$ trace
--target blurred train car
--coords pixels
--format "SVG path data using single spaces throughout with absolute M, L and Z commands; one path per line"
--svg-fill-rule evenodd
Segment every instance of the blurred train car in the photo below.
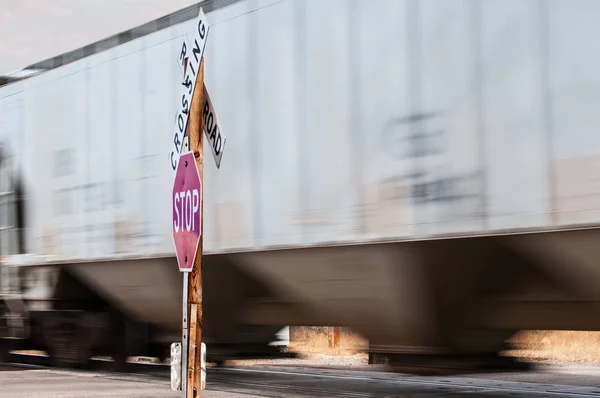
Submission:
M 1 215 L 0 244 L 2 259 L 0 266 L 0 361 L 7 360 L 10 350 L 45 350 L 58 366 L 84 366 L 91 356 L 112 356 L 117 370 L 122 368 L 128 356 L 152 356 L 164 360 L 169 354 L 170 343 L 181 339 L 182 279 L 175 260 L 169 256 L 136 256 L 131 258 L 64 261 L 59 260 L 42 262 L 34 255 L 23 254 L 24 220 L 24 192 L 15 176 L 11 162 L 14 158 L 3 151 L 0 155 L 0 211 Z M 285 330 L 273 325 L 246 325 L 242 318 L 246 307 L 255 301 L 272 297 L 271 290 L 223 259 L 213 256 L 208 259 L 205 275 L 204 308 L 204 341 L 210 346 L 209 361 L 218 363 L 235 358 L 281 356 L 281 345 L 287 345 Z
M 369 1 L 335 0 L 218 0 L 201 2 L 211 24 L 205 56 L 206 83 L 228 139 L 220 170 L 215 169 L 209 148 L 205 154 L 205 334 L 209 352 L 225 358 L 262 353 L 282 325 L 348 325 L 369 339 L 370 360 L 417 361 L 450 357 L 496 358 L 508 336 L 520 329 L 600 329 L 600 287 L 598 211 L 600 168 L 599 61 L 592 38 L 599 33 L 600 4 L 593 0 L 387 0 Z M 2 215 L 4 343 L 45 347 L 65 361 L 79 361 L 95 352 L 113 352 L 115 356 L 163 352 L 168 343 L 179 340 L 182 281 L 173 253 L 170 201 L 172 177 L 169 159 L 181 71 L 178 58 L 182 39 L 192 31 L 197 5 L 85 47 L 35 64 L 21 72 L 35 74 L 0 87 L 0 130 L 10 183 L 5 192 Z

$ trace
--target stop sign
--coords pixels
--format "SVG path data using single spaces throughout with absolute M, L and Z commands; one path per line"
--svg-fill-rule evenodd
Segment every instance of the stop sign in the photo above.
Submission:
M 172 194 L 173 220 L 173 235 L 178 263 L 180 271 L 191 271 L 192 269 L 199 241 L 201 237 L 202 188 L 201 182 L 197 166 L 192 152 L 188 152 L 180 157 L 177 167 Z

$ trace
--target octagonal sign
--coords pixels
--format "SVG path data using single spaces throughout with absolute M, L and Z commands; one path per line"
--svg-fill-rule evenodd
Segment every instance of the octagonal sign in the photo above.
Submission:
M 201 236 L 202 204 L 202 186 L 197 166 L 192 151 L 182 155 L 178 163 L 172 193 L 173 221 L 173 236 L 178 263 L 180 271 L 187 272 L 192 270 L 197 249 Z

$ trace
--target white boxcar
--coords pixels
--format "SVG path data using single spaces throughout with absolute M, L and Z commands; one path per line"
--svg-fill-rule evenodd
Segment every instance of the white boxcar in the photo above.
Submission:
M 326 250 L 295 265 L 293 273 L 283 266 L 288 260 L 263 261 L 260 256 L 269 249 L 396 241 L 521 230 L 532 231 L 597 224 L 600 217 L 600 135 L 595 131 L 600 123 L 600 60 L 596 38 L 600 33 L 600 2 L 593 0 L 327 0 L 250 0 L 206 3 L 210 29 L 205 56 L 206 83 L 228 139 L 220 170 L 215 168 L 209 147 L 205 149 L 204 245 L 207 254 L 248 253 L 247 261 L 274 285 L 281 283 L 292 297 L 326 309 L 318 315 L 355 326 L 369 334 L 368 326 L 355 320 L 376 308 L 382 313 L 377 327 L 401 328 L 404 322 L 391 316 L 407 298 L 399 293 L 413 282 L 407 276 L 400 285 L 393 281 L 396 254 L 381 259 L 381 267 L 356 273 L 328 258 Z M 128 258 L 169 258 L 169 267 L 175 268 L 171 228 L 171 173 L 169 158 L 181 73 L 178 62 L 181 40 L 194 29 L 195 7 L 177 24 L 171 16 L 80 50 L 81 56 L 70 63 L 67 55 L 38 64 L 50 66 L 46 73 L 0 88 L 0 137 L 14 152 L 19 175 L 26 188 L 26 250 L 37 264 L 52 261 L 71 263 Z M 375 300 L 360 310 L 344 301 L 359 292 Z M 110 269 L 97 264 L 87 277 L 100 279 L 103 272 L 119 272 L 119 263 L 111 262 Z M 146 301 L 145 318 L 153 316 L 150 293 L 137 298 Z M 319 283 L 346 277 L 347 289 Z M 179 291 L 172 291 L 170 308 L 177 308 Z M 106 277 L 104 289 L 116 289 Z M 378 261 L 376 250 L 365 257 Z M 170 312 L 174 324 L 179 313 Z

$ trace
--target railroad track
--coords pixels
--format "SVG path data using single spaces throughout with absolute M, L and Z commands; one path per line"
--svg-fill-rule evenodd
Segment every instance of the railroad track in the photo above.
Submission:
M 411 396 L 442 397 L 447 395 L 477 397 L 499 396 L 522 397 L 600 397 L 600 388 L 494 380 L 482 378 L 456 377 L 427 377 L 375 372 L 327 370 L 323 369 L 284 369 L 272 367 L 248 366 L 250 367 L 208 367 L 207 372 L 207 390 L 259 395 L 266 397 L 331 397 L 335 396 L 354 397 L 375 397 Z M 144 375 L 167 380 L 170 374 L 169 365 L 138 362 L 129 363 L 124 373 L 110 372 L 111 361 L 101 360 L 91 360 L 87 371 L 100 371 L 110 377 L 122 378 L 128 375 Z M 11 354 L 9 366 L 19 366 L 37 368 L 51 368 L 49 358 L 42 355 L 20 354 Z

